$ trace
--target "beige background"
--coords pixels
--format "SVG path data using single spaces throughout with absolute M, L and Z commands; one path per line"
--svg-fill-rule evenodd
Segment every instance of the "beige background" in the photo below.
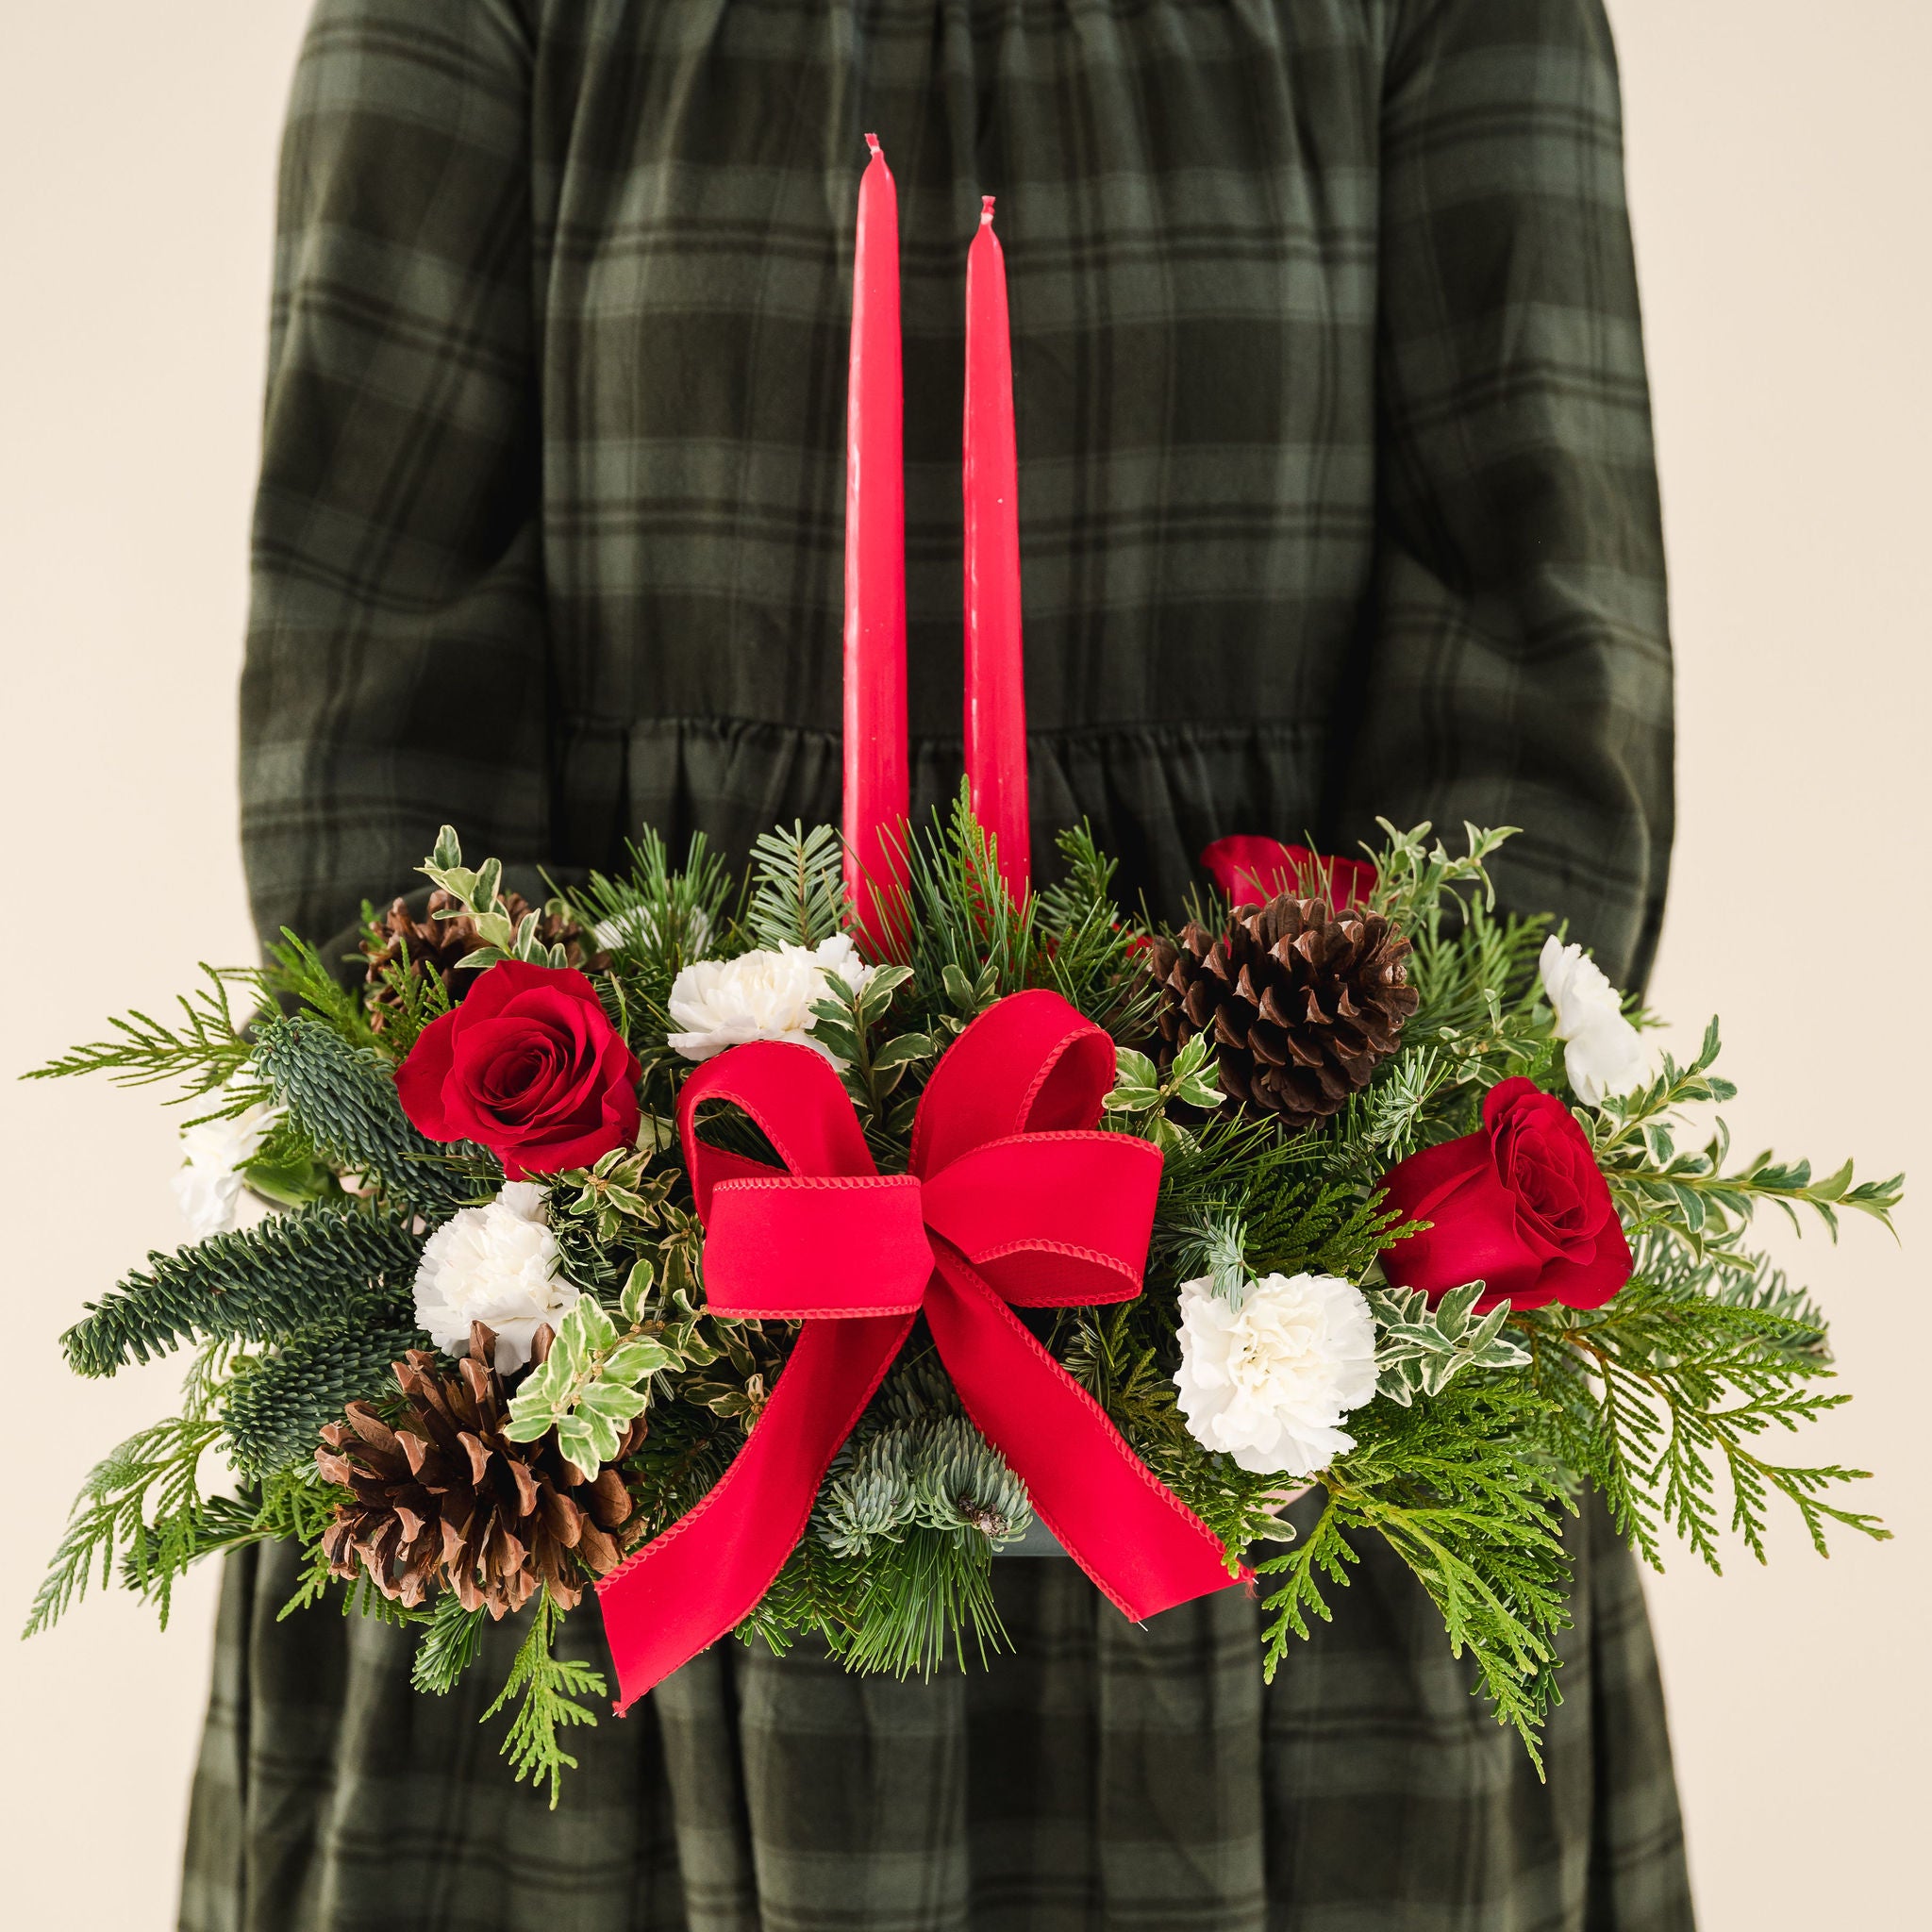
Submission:
M 1681 664 L 1683 831 L 1656 1000 L 1690 1029 L 1722 1005 L 1740 1142 L 1932 1174 L 1924 1117 L 1924 731 L 1928 718 L 1927 460 L 1932 426 L 1924 337 L 1932 12 L 1919 0 L 1610 0 L 1625 69 L 1631 185 L 1649 327 Z M 33 867 L 8 889 L 0 1072 L 30 1065 L 130 1003 L 164 1003 L 202 958 L 242 960 L 250 948 L 234 833 L 233 726 L 279 109 L 305 8 L 296 0 L 65 0 L 10 10 L 0 92 L 0 635 L 7 703 L 0 817 Z M 1680 1566 L 1652 1591 L 1672 1696 L 1696 1880 L 1707 1932 L 1924 1923 L 1915 1853 L 1927 1800 L 1925 1387 L 1923 1214 L 1907 1212 L 1905 1251 L 1864 1224 L 1801 1257 L 1832 1308 L 1853 1408 L 1818 1432 L 1820 1452 L 1883 1472 L 1869 1491 L 1901 1539 L 1816 1561 L 1787 1524 L 1769 1572 L 1741 1563 L 1720 1584 Z M 166 1638 L 127 1600 L 95 1598 L 50 1638 L 5 1649 L 0 1814 L 9 1922 L 89 1932 L 154 1932 L 172 1924 L 176 1847 L 206 1677 L 213 1576 L 190 1580 Z M 17 1623 L 84 1468 L 173 1395 L 168 1367 L 84 1386 L 59 1369 L 56 1334 L 149 1246 L 175 1244 L 172 1126 L 146 1096 L 99 1087 L 0 1086 L 10 1263 L 0 1623 Z

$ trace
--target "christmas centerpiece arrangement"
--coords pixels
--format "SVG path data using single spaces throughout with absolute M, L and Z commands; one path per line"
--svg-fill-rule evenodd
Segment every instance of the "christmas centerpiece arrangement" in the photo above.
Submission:
M 353 973 L 289 934 L 262 969 L 211 972 L 172 1020 L 139 1015 L 40 1072 L 175 1082 L 191 1109 L 178 1190 L 197 1238 L 89 1306 L 63 1343 L 83 1374 L 192 1350 L 181 1411 L 125 1442 L 89 1476 L 29 1624 L 51 1624 L 99 1576 L 158 1601 L 195 1559 L 265 1538 L 293 1539 L 306 1560 L 291 1613 L 327 1598 L 415 1630 L 418 1690 L 444 1693 L 474 1664 L 485 1623 L 517 1616 L 526 1630 L 500 1698 L 514 1770 L 556 1781 L 603 1676 L 553 1652 L 560 1618 L 601 1612 L 623 1707 L 720 1637 L 785 1645 L 808 1633 L 859 1670 L 927 1671 L 1000 1646 L 992 1565 L 1015 1542 L 1050 1536 L 1131 1619 L 1225 1588 L 1257 1593 L 1264 1671 L 1330 1614 L 1363 1539 L 1382 1537 L 1416 1574 L 1496 1709 L 1530 1744 L 1554 1692 L 1568 1585 L 1561 1524 L 1591 1488 L 1651 1561 L 1672 1531 L 1714 1564 L 1725 1524 L 1761 1557 L 1773 1499 L 1786 1498 L 1821 1549 L 1830 1524 L 1884 1534 L 1834 1492 L 1858 1471 L 1780 1462 L 1773 1439 L 1835 1404 L 1823 1316 L 1749 1244 L 1756 1206 L 1888 1219 L 1900 1185 L 1728 1153 L 1715 1024 L 1687 1061 L 1651 1052 L 1620 994 L 1548 919 L 1498 913 L 1485 866 L 1506 831 L 1398 829 L 1356 861 L 1245 836 L 1209 846 L 1198 896 L 1174 926 L 1126 903 L 1087 830 L 1062 831 L 1054 883 L 1036 891 L 1028 870 L 1013 448 L 1003 274 L 988 225 L 970 256 L 966 445 L 967 789 L 945 819 L 908 825 L 895 226 L 890 177 L 876 153 L 860 191 L 848 480 L 845 825 L 769 832 L 737 875 L 698 840 L 678 861 L 647 828 L 622 871 L 569 881 L 529 905 L 444 828 L 425 866 L 429 894 L 369 910 Z

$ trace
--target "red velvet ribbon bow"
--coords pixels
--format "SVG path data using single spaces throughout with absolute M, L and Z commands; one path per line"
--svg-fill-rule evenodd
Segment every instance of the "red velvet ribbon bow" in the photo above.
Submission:
M 1038 1515 L 1114 1605 L 1136 1621 L 1235 1582 L 1217 1539 L 1136 1457 L 1099 1407 L 1031 1335 L 1011 1309 L 1121 1302 L 1140 1292 L 1162 1162 L 1149 1142 L 1095 1129 L 1116 1068 L 1112 1041 L 1055 992 L 1032 990 L 1003 999 L 969 1025 L 937 1065 L 916 1113 L 908 1174 L 878 1174 L 853 1108 L 831 1064 L 805 1046 L 764 1041 L 733 1048 L 693 1073 L 679 1096 L 679 1127 L 706 1237 L 705 1272 L 708 1307 L 723 1316 L 802 1321 L 793 1349 L 743 1449 L 705 1500 L 598 1586 L 623 1709 L 749 1614 L 802 1536 L 824 1474 L 923 1311 L 967 1414 L 1024 1481 Z M 697 1140 L 696 1112 L 707 1102 L 735 1103 L 758 1125 L 784 1165 L 776 1169 Z

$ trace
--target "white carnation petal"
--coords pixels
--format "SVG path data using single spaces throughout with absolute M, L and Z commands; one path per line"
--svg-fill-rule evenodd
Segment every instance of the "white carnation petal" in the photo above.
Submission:
M 814 1005 L 826 996 L 834 976 L 856 991 L 868 983 L 874 969 L 862 963 L 850 938 L 841 933 L 810 949 L 793 944 L 751 951 L 730 959 L 695 961 L 678 974 L 666 1005 L 679 1030 L 667 1036 L 671 1048 L 689 1059 L 700 1062 L 733 1046 L 755 1041 L 774 1041 L 809 1046 L 830 1060 L 831 1052 L 812 1037 Z
M 1374 1394 L 1374 1329 L 1366 1300 L 1353 1285 L 1330 1276 L 1271 1274 L 1246 1287 L 1239 1309 L 1214 1292 L 1207 1279 L 1183 1284 L 1179 1296 L 1181 1365 L 1174 1378 L 1179 1407 L 1191 1433 L 1208 1449 L 1225 1454 L 1250 1472 L 1301 1477 L 1314 1474 L 1355 1445 L 1339 1425 L 1344 1415 Z
M 459 1210 L 426 1241 L 414 1284 L 417 1321 L 441 1349 L 457 1356 L 467 1353 L 471 1323 L 482 1321 L 496 1333 L 496 1365 L 505 1374 L 527 1364 L 539 1325 L 557 1326 L 582 1291 L 559 1274 L 560 1254 L 546 1220 L 543 1190 L 531 1182 L 511 1182 L 488 1205 Z

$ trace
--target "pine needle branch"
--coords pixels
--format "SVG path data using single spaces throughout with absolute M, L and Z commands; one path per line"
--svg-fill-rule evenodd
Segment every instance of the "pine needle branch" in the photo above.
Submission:
M 744 923 L 761 947 L 774 948 L 787 943 L 814 948 L 841 930 L 845 909 L 842 848 L 836 829 L 823 824 L 807 829 L 800 824 L 762 834 L 753 842 L 751 890 Z
M 487 1610 L 481 1606 L 466 1610 L 453 1591 L 445 1591 L 436 1597 L 431 1617 L 423 1633 L 411 1667 L 411 1685 L 420 1693 L 447 1695 L 477 1657 Z

